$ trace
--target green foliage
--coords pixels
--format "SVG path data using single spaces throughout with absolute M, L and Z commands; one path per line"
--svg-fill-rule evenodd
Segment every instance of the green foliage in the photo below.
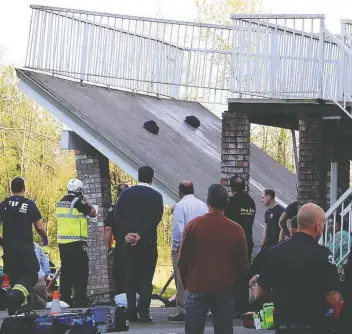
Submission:
M 207 22 L 212 23 L 232 26 L 231 18 L 231 14 L 249 13 L 253 13 L 257 12 L 261 4 L 261 0 L 195 0 L 198 11 L 197 20 L 199 22 Z
M 66 181 L 76 175 L 74 156 L 72 152 L 62 151 L 60 147 L 60 138 L 62 126 L 57 120 L 17 89 L 16 85 L 15 70 L 11 67 L 0 69 L 0 152 L 1 156 L 0 171 L 0 200 L 10 195 L 10 183 L 13 177 L 20 176 L 25 177 L 27 192 L 26 196 L 34 200 L 40 209 L 49 237 L 49 248 L 56 247 L 56 231 L 57 227 L 55 215 L 55 202 L 65 193 Z

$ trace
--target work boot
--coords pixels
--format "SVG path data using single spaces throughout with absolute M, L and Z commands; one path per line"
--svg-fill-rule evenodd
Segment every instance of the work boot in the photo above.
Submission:
M 171 321 L 185 321 L 185 314 L 183 314 L 179 312 L 180 313 L 175 314 L 177 315 L 172 315 L 168 316 L 168 320 Z
M 7 295 L 7 299 L 8 311 L 9 316 L 13 315 L 18 311 L 24 308 L 28 305 L 28 303 L 22 292 L 17 290 L 10 290 Z

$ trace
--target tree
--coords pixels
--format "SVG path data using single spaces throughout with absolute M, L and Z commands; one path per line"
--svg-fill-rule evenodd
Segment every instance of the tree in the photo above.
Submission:
M 65 193 L 67 180 L 75 176 L 75 162 L 73 153 L 60 150 L 62 124 L 45 110 L 31 100 L 17 89 L 16 85 L 15 70 L 11 67 L 3 67 L 0 71 L 0 152 L 1 156 L 0 171 L 0 200 L 10 195 L 10 183 L 13 177 L 20 176 L 25 178 L 28 197 L 35 200 L 41 212 L 49 237 L 49 243 L 50 247 L 56 247 L 56 232 L 57 226 L 55 214 L 55 203 Z
M 277 161 L 283 165 L 291 171 L 295 172 L 295 166 L 293 153 L 292 140 L 290 130 L 252 124 L 252 133 L 251 141 Z M 213 23 L 232 26 L 231 14 L 248 13 L 254 13 L 260 11 L 261 5 L 261 0 L 195 0 L 198 11 L 196 21 L 205 23 L 203 22 Z M 232 50 L 232 45 L 227 45 L 227 42 L 218 37 L 216 44 L 226 45 L 222 49 Z M 230 69 L 231 63 L 229 59 L 226 64 L 228 70 Z M 224 74 L 220 70 L 218 74 L 220 78 Z M 223 61 L 222 57 L 219 61 Z
M 198 22 L 206 22 L 218 24 L 228 25 L 232 26 L 231 19 L 231 14 L 248 13 L 254 13 L 258 11 L 261 5 L 261 0 L 195 0 L 198 12 L 197 19 Z

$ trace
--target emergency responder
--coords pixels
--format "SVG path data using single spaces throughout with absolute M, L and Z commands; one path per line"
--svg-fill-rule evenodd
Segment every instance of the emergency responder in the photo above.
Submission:
M 257 299 L 267 297 L 271 289 L 275 310 L 274 320 L 275 318 L 276 333 L 305 334 L 320 334 L 331 333 L 326 316 L 327 309 L 335 309 L 339 307 L 341 302 L 340 287 L 340 281 L 334 259 L 329 249 L 317 244 L 324 230 L 325 222 L 325 213 L 319 206 L 311 203 L 305 205 L 299 210 L 297 218 L 298 224 L 298 230 L 290 240 L 283 242 L 268 250 L 265 256 L 265 260 L 260 273 L 255 293 Z
M 29 295 L 36 284 L 38 279 L 39 264 L 37 258 L 34 248 L 32 228 L 32 223 L 37 233 L 41 236 L 44 246 L 48 246 L 48 239 L 41 221 L 41 215 L 35 203 L 25 197 L 25 184 L 24 179 L 20 177 L 15 177 L 11 183 L 11 188 L 12 196 L 4 200 L 0 205 L 0 217 L 3 224 L 3 247 L 4 253 L 3 257 L 4 263 L 4 270 L 8 275 L 11 285 L 11 289 L 8 295 L 8 311 L 9 315 L 13 315 L 18 310 L 27 306 Z
M 125 280 L 126 282 L 124 259 L 124 236 L 121 230 L 120 232 L 115 233 L 114 237 L 115 241 L 115 247 L 112 252 L 113 256 L 113 277 L 115 281 L 116 285 L 116 293 L 120 294 L 125 292 Z M 112 228 L 114 220 L 114 214 L 115 202 L 111 206 L 108 213 L 107 217 L 104 221 L 105 229 L 106 245 L 110 255 L 111 251 L 112 243 Z M 130 187 L 126 184 L 119 184 L 117 187 L 117 199 L 120 198 L 121 192 Z
M 229 198 L 229 203 L 225 211 L 225 216 L 233 221 L 237 223 L 243 228 L 246 238 L 247 243 L 248 259 L 250 265 L 251 261 L 254 243 L 253 242 L 253 227 L 255 216 L 256 210 L 256 206 L 254 201 L 246 191 L 245 193 L 245 183 L 243 179 L 239 176 L 235 175 L 230 180 L 230 185 L 233 196 Z
M 87 302 L 86 295 L 89 273 L 87 247 L 88 233 L 88 221 L 87 216 L 94 218 L 96 215 L 96 211 L 83 192 L 83 182 L 77 179 L 70 179 L 67 185 L 67 193 L 56 205 L 56 215 L 58 224 L 57 235 L 57 240 L 59 247 L 61 263 L 60 289 L 61 299 L 71 306 L 81 307 L 85 307 Z M 71 298 L 72 288 L 75 290 L 74 302 Z

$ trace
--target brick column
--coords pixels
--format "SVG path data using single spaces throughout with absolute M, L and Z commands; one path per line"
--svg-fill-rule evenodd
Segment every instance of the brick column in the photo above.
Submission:
M 109 167 L 109 162 L 107 158 L 93 148 L 85 151 L 75 151 L 76 155 L 76 159 L 77 177 L 84 182 L 84 190 L 91 203 L 99 206 L 99 210 L 98 223 L 102 223 L 106 216 L 111 202 L 111 193 Z M 97 301 L 110 301 L 110 295 L 112 290 L 111 281 L 109 278 L 108 268 L 107 251 L 105 244 L 104 227 L 97 223 L 89 223 L 88 232 L 89 238 L 88 245 L 89 269 L 88 296 Z
M 242 113 L 224 112 L 222 119 L 222 131 L 221 154 L 221 183 L 229 188 L 230 184 L 229 180 L 234 174 L 238 174 L 245 180 L 246 186 L 246 190 L 249 190 L 250 164 L 250 119 L 247 113 Z
M 331 160 L 326 158 L 323 142 L 323 133 L 322 118 L 312 118 L 302 114 L 299 121 L 299 129 L 300 133 L 299 144 L 299 185 L 298 198 L 300 205 L 302 205 L 308 202 L 314 202 L 326 210 L 327 195 L 326 183 L 327 171 L 327 164 Z

